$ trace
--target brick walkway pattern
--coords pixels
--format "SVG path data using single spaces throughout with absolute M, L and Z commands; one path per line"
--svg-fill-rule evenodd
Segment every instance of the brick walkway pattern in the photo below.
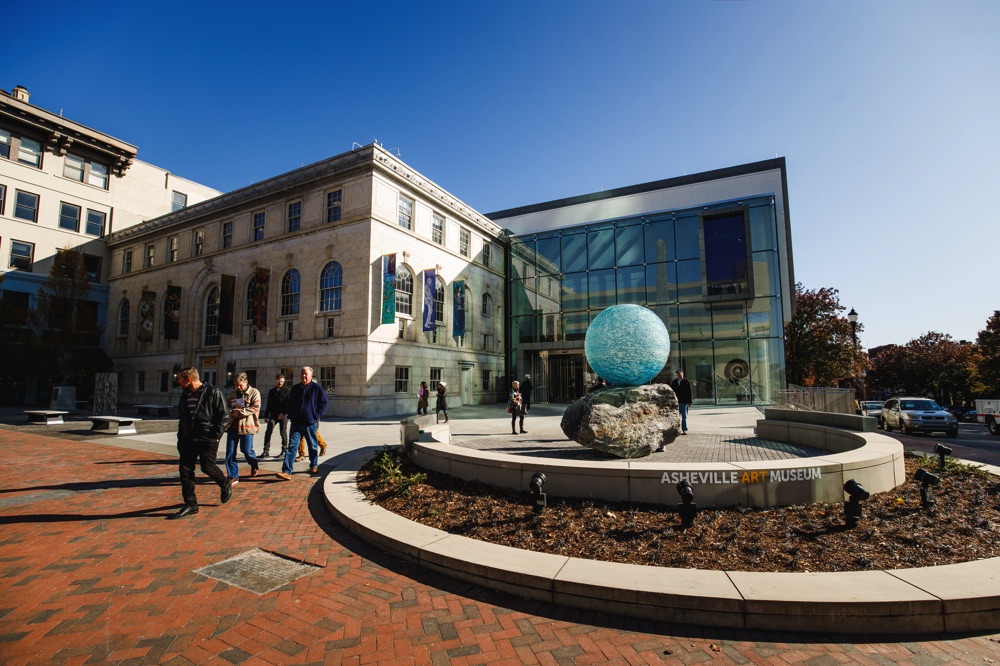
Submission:
M 454 581 L 382 553 L 353 537 L 332 520 L 319 493 L 320 481 L 303 476 L 279 483 L 269 470 L 253 480 L 243 474 L 233 500 L 222 507 L 215 484 L 200 483 L 201 513 L 178 521 L 164 519 L 181 505 L 175 457 L 0 428 L 0 448 L 5 453 L 4 480 L 0 493 L 0 661 L 4 664 L 492 664 L 840 664 L 985 664 L 1000 662 L 1000 636 L 928 637 L 921 641 L 734 631 L 637 621 L 532 602 Z M 256 548 L 318 566 L 318 571 L 261 596 L 199 574 L 195 570 Z

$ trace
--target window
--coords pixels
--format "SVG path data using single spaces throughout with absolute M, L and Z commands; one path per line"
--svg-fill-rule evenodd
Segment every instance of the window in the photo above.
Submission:
M 294 316 L 299 314 L 300 284 L 300 273 L 295 269 L 290 269 L 282 278 L 280 294 L 280 316 Z
M 136 378 L 136 391 L 141 392 L 145 390 L 145 371 L 137 371 L 135 376 Z
M 414 201 L 400 194 L 399 200 L 398 221 L 398 225 L 408 230 L 412 230 L 412 219 L 413 215 Z
M 413 280 L 411 275 L 405 267 L 399 267 L 396 278 L 396 312 L 399 314 L 412 315 Z
M 84 180 L 85 160 L 81 157 L 71 154 L 67 154 L 65 158 L 64 167 L 64 177 L 81 182 Z
M 203 229 L 193 231 L 192 256 L 199 256 L 203 253 L 205 233 Z
M 468 258 L 470 250 L 470 240 L 471 236 L 469 231 L 463 228 L 464 229 L 460 229 L 460 254 Z
M 482 252 L 482 262 L 485 267 L 490 267 L 492 260 L 492 245 L 489 241 L 484 241 Z
M 5 207 L 6 197 L 6 185 L 0 185 L 0 215 L 3 215 Z
M 145 245 L 144 258 L 143 267 L 148 269 L 153 267 L 155 263 L 155 243 L 150 243 Z
M 338 221 L 341 219 L 342 196 L 342 190 L 335 190 L 337 191 L 327 193 L 326 206 L 326 215 L 325 219 L 326 223 Z
M 255 242 L 263 240 L 266 217 L 264 210 L 253 214 L 253 223 L 251 240 Z
M 326 319 L 326 323 L 325 338 L 331 339 L 335 337 L 335 327 L 336 317 L 329 317 Z
M 14 217 L 31 222 L 37 222 L 37 218 L 39 199 L 39 195 L 21 191 L 16 192 Z
M 331 394 L 335 393 L 336 375 L 336 371 L 335 367 L 321 367 L 320 372 L 319 381 L 324 391 Z
M 175 191 L 172 192 L 171 211 L 177 211 L 182 209 L 187 206 L 187 195 L 180 192 Z
M 126 299 L 120 303 L 118 318 L 118 336 L 123 337 L 127 336 L 129 331 L 130 307 L 130 302 Z
M 444 217 L 436 213 L 432 213 L 432 241 L 437 244 L 441 245 L 444 244 L 444 228 L 445 222 Z
M 221 247 L 225 249 L 232 247 L 233 237 L 234 221 L 230 220 L 222 223 L 222 230 Z
M 397 366 L 395 369 L 395 393 L 409 393 L 409 375 L 410 367 L 401 367 Z
M 301 223 L 301 202 L 292 202 L 287 205 L 287 232 L 290 233 L 299 230 Z
M 436 368 L 432 367 L 430 370 L 430 378 L 429 387 L 431 392 L 436 392 L 438 383 L 442 380 L 442 368 Z
M 177 235 L 172 237 L 168 238 L 167 261 L 168 263 L 172 263 L 176 262 L 178 257 L 179 241 Z
M 441 278 L 437 277 L 434 298 L 434 317 L 436 323 L 444 323 L 445 294 L 445 286 Z
M 88 164 L 89 168 L 87 174 L 87 180 L 88 184 L 104 189 L 108 189 L 108 167 L 102 164 L 90 162 Z
M 100 256 L 85 254 L 83 256 L 83 263 L 84 269 L 88 276 L 91 282 L 96 284 L 100 283 L 102 259 Z
M 708 298 L 712 300 L 724 300 L 741 299 L 753 294 L 752 273 L 749 269 L 750 263 L 750 250 L 747 242 L 749 227 L 745 209 L 724 212 L 720 215 L 706 216 L 702 220 L 704 243 L 704 271 Z
M 63 174 L 66 178 L 98 187 L 103 189 L 107 189 L 109 168 L 105 165 L 93 162 L 77 155 L 71 153 L 66 155 L 64 163 L 64 170 Z
M 405 336 L 406 326 L 406 320 L 401 319 L 397 319 L 398 329 L 398 339 L 403 340 Z
M 215 346 L 219 345 L 219 332 L 218 328 L 219 320 L 219 301 L 220 291 L 219 287 L 213 287 L 206 298 L 204 332 L 204 346 Z
M 286 321 L 285 324 L 285 338 L 284 336 L 285 341 L 292 341 L 293 339 L 294 325 L 294 321 Z
M 482 349 L 486 351 L 491 351 L 494 346 L 494 334 L 482 334 L 483 345 Z
M 492 371 L 485 368 L 482 372 L 482 389 L 485 391 L 489 390 L 492 383 Z
M 132 266 L 133 254 L 132 250 L 126 250 L 123 252 L 122 269 L 122 274 L 127 274 L 132 272 Z
M 34 140 L 21 137 L 19 142 L 18 157 L 18 162 L 37 167 L 41 166 L 42 147 L 40 142 Z
M 245 295 L 245 321 L 254 321 L 254 306 L 256 291 L 256 279 L 255 274 L 252 273 L 250 279 L 248 280 Z M 257 330 L 252 328 L 251 330 Z
M 59 226 L 64 229 L 70 230 L 75 232 L 79 232 L 80 225 L 81 207 L 63 202 L 61 204 Z
M 338 262 L 332 261 L 325 266 L 321 274 L 320 287 L 320 311 L 324 312 L 337 311 L 341 309 L 342 275 L 342 267 Z
M 87 234 L 102 237 L 104 232 L 106 217 L 105 213 L 88 209 L 87 214 L 86 228 L 85 230 Z
M 33 258 L 34 244 L 15 240 L 12 240 L 10 253 L 9 268 L 17 269 L 32 272 Z
M 169 390 L 169 373 L 165 371 L 161 371 L 160 374 L 159 391 L 162 393 L 167 393 Z
M 0 156 L 6 159 L 10 159 L 10 152 L 12 140 L 12 136 L 10 132 L 4 130 L 0 130 Z
M 482 316 L 485 318 L 492 318 L 493 302 L 492 296 L 488 293 L 484 293 L 482 301 Z

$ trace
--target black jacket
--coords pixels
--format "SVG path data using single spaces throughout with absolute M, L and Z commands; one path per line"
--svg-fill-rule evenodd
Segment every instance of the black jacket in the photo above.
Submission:
M 291 387 L 286 383 L 279 389 L 277 386 L 271 388 L 267 396 L 267 400 L 263 416 L 265 420 L 270 419 L 277 419 L 279 414 L 288 414 L 288 404 Z
M 669 384 L 677 396 L 679 403 L 691 404 L 693 402 L 692 391 L 692 383 L 686 378 L 676 378 Z
M 182 392 L 178 408 L 180 414 L 178 432 L 178 441 L 201 441 L 218 442 L 224 432 L 228 421 L 229 413 L 225 398 L 220 389 L 208 384 L 204 384 L 199 390 L 200 395 L 194 413 L 189 412 L 188 397 L 192 392 L 186 390 Z

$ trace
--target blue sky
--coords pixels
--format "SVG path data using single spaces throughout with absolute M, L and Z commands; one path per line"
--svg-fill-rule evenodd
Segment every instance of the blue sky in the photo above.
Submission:
M 33 103 L 139 146 L 140 159 L 221 190 L 231 190 L 376 140 L 481 213 L 780 156 L 787 158 L 796 279 L 810 289 L 837 288 L 842 306 L 859 311 L 864 346 L 904 342 L 932 330 L 971 340 L 1000 305 L 996 193 L 1000 188 L 1000 1 L 696 0 L 633 2 L 302 2 L 44 3 L 17 0 L 5 10 L 6 26 L 31 26 L 0 41 L 0 89 L 27 86 Z

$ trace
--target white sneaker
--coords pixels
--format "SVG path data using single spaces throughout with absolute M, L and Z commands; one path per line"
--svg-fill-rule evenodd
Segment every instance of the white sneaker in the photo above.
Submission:
M 236 485 L 239 483 L 239 479 L 237 478 L 232 478 L 231 483 L 232 485 Z

